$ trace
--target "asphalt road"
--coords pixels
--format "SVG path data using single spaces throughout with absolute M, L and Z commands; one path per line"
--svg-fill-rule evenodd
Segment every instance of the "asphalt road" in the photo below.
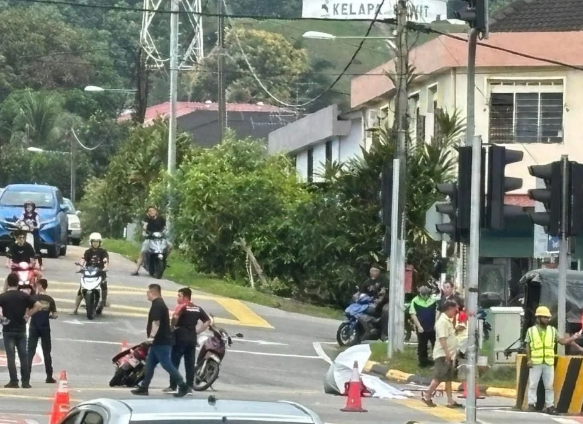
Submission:
M 368 413 L 356 414 L 340 412 L 346 398 L 323 394 L 323 378 L 329 366 L 326 352 L 333 348 L 338 321 L 305 316 L 196 292 L 195 301 L 215 316 L 216 322 L 233 335 L 241 333 L 243 337 L 236 338 L 223 363 L 220 377 L 213 390 L 192 395 L 202 398 L 212 394 L 221 399 L 282 400 L 299 402 L 313 409 L 329 424 L 352 424 L 404 423 L 413 420 L 423 423 L 460 422 L 464 420 L 464 412 L 450 410 L 442 406 L 430 410 L 417 399 L 397 400 L 363 399 Z M 46 259 L 44 274 L 49 281 L 49 293 L 55 298 L 60 315 L 52 324 L 55 377 L 66 370 L 72 403 L 101 397 L 130 398 L 129 389 L 109 388 L 108 383 L 114 370 L 110 359 L 121 350 L 122 343 L 136 344 L 144 340 L 146 320 L 149 303 L 146 298 L 146 286 L 155 280 L 144 274 L 134 277 L 129 275 L 135 265 L 113 253 L 109 276 L 109 297 L 111 304 L 100 317 L 89 323 L 81 308 L 79 316 L 70 316 L 79 279 L 74 263 L 81 255 L 83 248 L 69 247 L 68 256 L 54 260 Z M 41 355 L 33 369 L 30 389 L 0 389 L 0 423 L 47 423 L 56 386 L 46 384 Z M 558 422 L 545 415 L 510 412 L 512 399 L 491 398 L 479 401 L 478 419 L 491 424 L 505 423 L 520 419 L 542 424 Z M 160 390 L 168 385 L 167 376 L 162 369 L 158 369 L 150 390 L 151 397 L 166 397 Z M 167 305 L 175 307 L 176 283 L 159 279 Z M 0 359 L 0 384 L 8 381 L 7 369 Z M 407 387 L 418 392 L 419 387 Z

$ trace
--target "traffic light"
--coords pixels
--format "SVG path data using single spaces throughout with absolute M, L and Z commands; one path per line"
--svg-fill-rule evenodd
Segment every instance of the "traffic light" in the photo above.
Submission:
M 449 203 L 438 204 L 436 207 L 437 212 L 448 216 L 450 221 L 449 223 L 437 224 L 436 227 L 437 232 L 448 235 L 453 242 L 460 242 L 459 234 L 457 227 L 457 215 L 458 211 L 457 196 L 458 189 L 456 183 L 450 183 L 448 184 L 438 184 L 437 189 L 439 192 L 445 195 L 449 198 Z
M 455 9 L 453 11 L 453 18 L 467 22 L 471 28 L 479 30 L 482 34 L 487 35 L 489 31 L 489 16 L 488 12 L 489 4 L 489 0 L 464 0 L 465 5 L 460 5 L 460 2 L 452 2 Z
M 508 149 L 502 146 L 492 145 L 488 152 L 488 167 L 487 171 L 488 179 L 488 188 L 486 197 L 485 214 L 485 227 L 491 229 L 500 230 L 504 228 L 504 224 L 505 216 L 511 211 L 512 207 L 504 205 L 505 193 L 522 188 L 522 179 L 509 177 L 505 177 L 505 169 L 506 165 L 522 161 L 524 155 L 522 151 Z
M 533 200 L 543 203 L 546 210 L 545 212 L 538 212 L 530 213 L 530 217 L 534 224 L 539 225 L 544 227 L 547 234 L 551 236 L 558 236 L 560 232 L 562 194 L 562 165 L 560 161 L 556 161 L 545 165 L 533 165 L 528 167 L 530 175 L 543 180 L 546 187 L 543 189 L 532 189 L 528 191 L 528 196 Z
M 571 167 L 570 174 L 570 187 L 571 201 L 569 213 L 568 235 L 569 237 L 583 234 L 583 164 L 575 162 L 571 162 L 570 167 Z

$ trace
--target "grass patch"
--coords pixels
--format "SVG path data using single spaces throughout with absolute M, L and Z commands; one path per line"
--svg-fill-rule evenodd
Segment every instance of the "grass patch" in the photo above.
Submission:
M 432 368 L 420 368 L 418 365 L 416 347 L 406 345 L 404 351 L 396 353 L 392 359 L 388 360 L 386 356 L 387 348 L 386 344 L 381 342 L 370 343 L 371 351 L 371 355 L 370 360 L 388 365 L 390 368 L 399 370 L 403 372 L 428 377 L 432 376 Z M 498 366 L 490 369 L 483 374 L 479 379 L 479 384 L 483 384 L 494 387 L 509 388 L 514 388 L 516 385 L 516 368 L 513 366 Z
M 207 293 L 250 302 L 291 312 L 326 318 L 340 318 L 342 314 L 339 310 L 307 304 L 260 292 L 254 289 L 197 273 L 193 265 L 183 258 L 178 252 L 173 251 L 170 261 L 171 267 L 166 270 L 164 277 L 175 282 Z M 108 251 L 117 253 L 135 262 L 139 255 L 140 246 L 127 240 L 111 239 L 104 240 L 104 246 Z

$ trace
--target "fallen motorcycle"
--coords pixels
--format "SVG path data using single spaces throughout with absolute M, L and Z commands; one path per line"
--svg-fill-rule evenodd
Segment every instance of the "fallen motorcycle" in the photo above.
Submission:
M 140 383 L 144 377 L 146 357 L 150 346 L 145 342 L 127 349 L 121 352 L 112 358 L 112 361 L 116 368 L 113 376 L 109 383 L 109 387 L 122 386 L 133 387 Z

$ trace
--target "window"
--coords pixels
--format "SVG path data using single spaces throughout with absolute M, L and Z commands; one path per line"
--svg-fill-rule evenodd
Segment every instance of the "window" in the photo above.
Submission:
M 98 413 L 94 411 L 88 411 L 84 416 L 82 420 L 81 419 L 81 424 L 103 424 L 104 420 L 102 416 Z
M 74 412 L 69 414 L 62 422 L 62 424 L 75 424 L 80 416 L 80 413 L 77 411 Z
M 313 149 L 308 149 L 307 154 L 307 178 L 308 182 L 313 182 Z
M 513 83 L 492 84 L 492 92 L 490 100 L 489 129 L 489 143 L 559 143 L 563 141 L 563 102 L 562 82 L 555 84 L 550 81 L 544 82 L 514 83 L 514 88 L 508 85 Z
M 438 106 L 437 105 L 437 96 L 438 92 L 437 91 L 438 87 L 437 84 L 435 84 L 427 88 L 427 113 L 434 113 Z
M 327 141 L 325 145 L 325 149 L 326 163 L 329 164 L 331 163 L 333 159 L 332 146 L 332 141 Z
M 420 115 L 419 110 L 419 94 L 415 94 L 409 97 L 408 106 L 409 128 L 410 133 L 413 141 L 419 141 L 419 135 L 417 131 L 419 115 Z

